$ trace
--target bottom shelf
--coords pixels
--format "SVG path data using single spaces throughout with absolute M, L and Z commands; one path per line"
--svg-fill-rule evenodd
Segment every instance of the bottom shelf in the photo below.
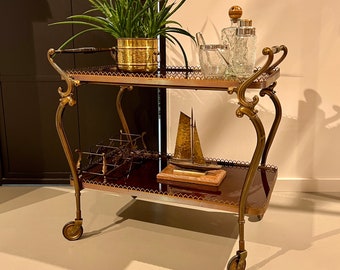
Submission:
M 79 175 L 80 187 L 126 194 L 146 199 L 185 204 L 223 210 L 238 213 L 239 209 L 239 201 L 242 189 L 249 166 L 244 164 L 233 162 L 218 162 L 223 166 L 222 169 L 226 171 L 226 177 L 218 187 L 214 190 L 204 190 L 197 188 L 164 184 L 158 183 L 156 177 L 159 172 L 160 164 L 160 160 L 148 159 L 133 164 L 131 169 L 128 175 L 109 179 L 86 172 Z M 277 177 L 277 168 L 270 166 L 261 166 L 257 170 L 248 195 L 246 210 L 246 215 L 255 215 L 260 216 L 264 214 L 268 206 L 270 199 Z M 93 169 L 98 172 L 98 167 Z M 72 178 L 70 183 L 73 184 Z

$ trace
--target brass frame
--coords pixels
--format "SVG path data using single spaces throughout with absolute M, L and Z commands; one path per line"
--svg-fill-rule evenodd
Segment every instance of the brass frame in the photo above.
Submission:
M 276 84 L 276 82 L 260 91 L 260 96 L 268 95 L 273 102 L 276 110 L 275 118 L 271 127 L 267 140 L 266 140 L 264 127 L 260 119 L 257 114 L 255 107 L 259 101 L 259 97 L 255 95 L 251 101 L 248 101 L 245 96 L 246 91 L 253 81 L 262 73 L 269 73 L 284 60 L 288 52 L 287 48 L 284 45 L 276 47 L 268 48 L 269 47 L 263 49 L 262 54 L 268 56 L 267 60 L 263 67 L 256 72 L 239 86 L 237 93 L 239 104 L 236 114 L 239 118 L 247 115 L 255 128 L 257 136 L 257 144 L 247 173 L 245 182 L 242 190 L 240 199 L 238 223 L 239 223 L 239 249 L 236 256 L 230 260 L 229 269 L 245 269 L 246 263 L 247 252 L 245 248 L 245 240 L 244 231 L 245 217 L 246 203 L 251 182 L 255 174 L 258 164 L 265 165 L 271 144 L 272 144 L 282 116 L 282 111 L 280 103 L 274 91 Z M 271 66 L 274 58 L 274 54 L 283 51 L 283 54 L 280 59 Z M 234 266 L 232 266 L 232 262 L 234 262 Z
M 63 230 L 64 236 L 69 240 L 76 240 L 80 238 L 83 232 L 80 202 L 80 192 L 82 188 L 82 184 L 78 178 L 76 163 L 73 159 L 72 153 L 66 135 L 62 122 L 62 117 L 64 110 L 67 105 L 71 107 L 75 105 L 74 92 L 75 87 L 79 86 L 82 82 L 103 84 L 120 85 L 120 90 L 116 102 L 117 110 L 125 132 L 129 135 L 129 130 L 121 105 L 121 100 L 124 93 L 133 89 L 133 86 L 147 86 L 152 87 L 202 89 L 228 91 L 229 94 L 236 93 L 239 106 L 236 111 L 236 116 L 242 118 L 245 114 L 249 119 L 256 130 L 257 142 L 246 176 L 239 201 L 239 211 L 238 215 L 239 233 L 239 249 L 234 257 L 230 259 L 228 266 L 228 270 L 245 270 L 247 253 L 245 246 L 245 239 L 244 230 L 247 198 L 252 181 L 259 166 L 265 166 L 269 151 L 277 131 L 282 115 L 282 109 L 278 98 L 274 90 L 276 84 L 276 80 L 279 76 L 278 67 L 280 63 L 284 60 L 288 52 L 287 47 L 283 45 L 270 48 L 266 47 L 262 52 L 268 58 L 262 68 L 258 69 L 252 76 L 242 83 L 236 81 L 216 80 L 189 80 L 186 78 L 138 77 L 134 77 L 122 78 L 118 76 L 109 76 L 100 74 L 88 75 L 81 73 L 67 72 L 60 68 L 53 60 L 54 56 L 59 53 L 78 52 L 85 51 L 81 49 L 63 50 L 65 51 L 50 49 L 47 54 L 48 59 L 51 65 L 61 76 L 68 86 L 64 92 L 60 86 L 58 90 L 60 97 L 55 119 L 57 132 L 67 159 L 71 172 L 75 191 L 76 203 L 76 216 L 75 220 L 66 224 Z M 255 95 L 250 100 L 246 96 L 246 90 L 249 88 L 261 88 L 259 95 L 263 98 L 266 94 L 271 100 L 275 107 L 275 117 L 271 126 L 267 139 L 264 128 L 255 108 L 259 101 L 259 96 Z M 277 61 L 273 63 L 274 55 L 282 51 L 281 57 Z M 267 74 L 269 79 L 261 81 L 259 79 L 262 74 Z M 266 188 L 266 182 L 262 184 Z

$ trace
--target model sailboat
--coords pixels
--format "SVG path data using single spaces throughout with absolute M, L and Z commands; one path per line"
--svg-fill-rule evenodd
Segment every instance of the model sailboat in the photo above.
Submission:
M 208 192 L 218 192 L 219 187 L 226 175 L 226 171 L 220 165 L 207 162 L 204 157 L 202 151 L 195 121 L 193 119 L 193 112 L 191 112 L 191 117 L 181 112 L 179 122 L 174 156 L 170 159 L 170 163 L 157 175 L 157 180 L 159 183 L 166 184 L 169 189 L 168 191 L 172 194 L 174 186 L 186 189 L 202 190 Z
M 176 143 L 174 157 L 170 159 L 170 163 L 179 167 L 187 169 L 203 171 L 213 170 L 220 169 L 222 166 L 215 164 L 211 163 L 207 163 L 203 155 L 197 130 L 196 123 L 193 118 L 193 112 L 191 109 L 191 117 L 190 117 L 182 112 L 180 114 Z

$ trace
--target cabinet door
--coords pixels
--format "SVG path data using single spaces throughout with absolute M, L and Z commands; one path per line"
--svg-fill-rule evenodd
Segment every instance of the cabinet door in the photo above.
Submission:
M 5 0 L 0 2 L 0 32 L 1 36 L 0 51 L 1 109 L 0 118 L 2 178 L 4 183 L 52 182 L 56 179 L 66 179 L 69 170 L 63 156 L 62 150 L 58 145 L 58 139 L 55 131 L 54 116 L 58 100 L 57 88 L 60 84 L 60 78 L 51 68 L 47 60 L 46 55 L 48 48 L 53 47 L 59 39 L 63 39 L 71 34 L 71 29 L 56 29 L 51 36 L 52 29 L 47 24 L 53 20 L 57 20 L 69 15 L 71 10 L 71 4 L 69 0 L 54 1 L 50 0 L 33 0 L 23 6 L 23 0 Z M 70 126 L 74 126 L 71 122 L 76 123 L 76 113 L 69 117 Z M 73 65 L 73 60 L 62 64 Z
M 89 8 L 89 1 L 77 0 L 32 0 L 23 8 L 21 0 L 2 0 L 0 4 L 0 31 L 1 37 L 0 52 L 0 125 L 1 183 L 59 183 L 68 181 L 69 169 L 55 127 L 55 113 L 59 100 L 57 90 L 58 86 L 66 87 L 56 72 L 47 61 L 46 53 L 49 48 L 56 48 L 60 45 L 78 29 L 69 25 L 57 26 L 48 26 L 49 23 L 63 20 L 73 13 L 78 14 Z M 99 141 L 107 137 L 116 135 L 121 127 L 115 107 L 115 99 L 118 92 L 118 87 L 87 85 L 76 90 L 77 105 L 71 108 L 67 107 L 64 114 L 64 124 L 68 139 L 72 149 L 80 148 L 86 150 Z M 131 131 L 136 133 L 147 132 L 147 142 L 153 150 L 158 147 L 158 95 L 156 89 L 136 90 L 125 94 L 123 101 L 123 106 Z M 62 57 L 55 59 L 61 67 L 80 67 L 93 65 L 112 64 L 113 60 L 109 54 L 104 53 L 99 55 L 81 55 Z M 94 32 L 76 40 L 70 47 L 94 46 L 99 47 L 109 47 L 114 45 L 114 40 L 110 37 L 98 32 Z

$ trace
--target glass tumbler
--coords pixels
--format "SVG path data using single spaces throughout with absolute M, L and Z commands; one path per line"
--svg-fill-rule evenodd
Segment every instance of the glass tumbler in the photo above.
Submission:
M 227 53 L 228 53 L 226 45 L 216 44 L 210 44 L 206 45 L 199 45 L 199 59 L 200 63 L 201 71 L 204 77 L 210 79 L 215 78 L 219 79 L 224 77 L 228 67 L 227 62 Z

